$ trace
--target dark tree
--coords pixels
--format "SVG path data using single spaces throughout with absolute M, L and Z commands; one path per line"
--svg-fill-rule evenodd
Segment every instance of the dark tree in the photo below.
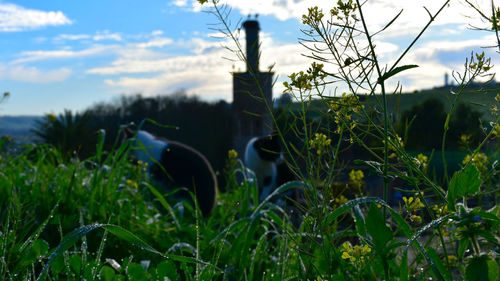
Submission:
M 73 155 L 85 158 L 91 155 L 95 149 L 95 145 L 96 134 L 91 130 L 89 125 L 90 117 L 87 113 L 80 114 L 78 113 L 73 114 L 71 110 L 65 110 L 64 113 L 57 116 L 50 114 L 45 115 L 44 118 L 37 122 L 33 130 L 34 134 L 44 142 L 55 146 L 61 153 L 64 158 L 72 157 Z
M 405 128 L 407 130 L 405 148 L 412 150 L 429 150 L 441 148 L 443 132 L 444 132 L 444 123 L 446 119 L 446 115 L 443 104 L 439 99 L 431 98 L 424 101 L 423 103 L 412 106 L 410 110 L 403 112 L 401 120 L 402 123 L 398 126 L 401 135 L 404 135 Z

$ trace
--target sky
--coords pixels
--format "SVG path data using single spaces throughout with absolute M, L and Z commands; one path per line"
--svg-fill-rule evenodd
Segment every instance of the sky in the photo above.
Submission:
M 145 96 L 167 95 L 182 91 L 208 101 L 225 100 L 230 102 L 232 97 L 232 71 L 244 70 L 244 65 L 233 60 L 237 58 L 227 48 L 233 48 L 235 44 L 216 31 L 218 20 L 194 0 L 90 0 L 82 1 L 50 0 L 38 1 L 30 0 L 0 1 L 0 92 L 9 92 L 11 96 L 0 105 L 0 115 L 41 115 L 49 113 L 59 114 L 64 110 L 82 111 L 96 103 L 113 101 L 123 95 L 141 94 Z M 492 32 L 474 30 L 470 27 L 488 27 L 485 22 L 461 0 L 452 0 L 401 63 L 419 65 L 419 67 L 401 73 L 388 83 L 394 87 L 399 81 L 406 92 L 444 85 L 444 74 L 462 70 L 466 57 L 470 57 L 471 51 L 485 52 L 495 65 L 498 55 L 495 48 L 484 48 L 496 44 Z M 328 11 L 336 1 L 330 0 L 220 0 L 231 8 L 229 20 L 234 31 L 249 16 L 257 14 L 261 29 L 261 71 L 272 65 L 277 81 L 273 90 L 275 98 L 283 92 L 282 84 L 290 73 L 307 69 L 312 61 L 303 55 L 308 53 L 297 38 L 303 38 L 301 17 L 310 6 L 316 5 Z M 382 64 L 391 65 L 427 22 L 429 17 L 424 7 L 434 14 L 445 1 L 441 0 L 396 1 L 392 0 L 369 0 L 362 6 L 370 32 L 376 32 L 402 10 L 401 16 L 387 29 L 374 38 Z M 491 0 L 471 0 L 483 11 L 491 11 Z

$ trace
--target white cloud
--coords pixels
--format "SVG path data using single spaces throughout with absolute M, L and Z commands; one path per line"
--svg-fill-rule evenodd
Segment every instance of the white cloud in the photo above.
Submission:
M 180 7 L 183 7 L 187 5 L 187 0 L 174 0 L 172 4 Z
M 151 35 L 155 36 L 159 36 L 163 34 L 164 32 L 161 30 L 155 30 L 151 32 Z
M 102 32 L 99 32 L 95 35 L 93 36 L 93 40 L 97 41 L 106 40 L 122 41 L 122 38 L 120 34 L 118 33 L 111 33 L 107 30 L 106 30 Z
M 191 94 L 198 94 L 207 99 L 221 99 L 230 100 L 232 96 L 232 77 L 229 71 L 245 71 L 244 63 L 238 62 L 233 62 L 223 57 L 231 57 L 227 50 L 221 47 L 221 43 L 197 38 L 187 42 L 173 42 L 185 46 L 189 46 L 189 49 L 194 50 L 192 54 L 160 58 L 149 57 L 147 53 L 142 56 L 130 56 L 130 52 L 125 52 L 109 65 L 90 69 L 86 73 L 105 76 L 113 75 L 118 77 L 105 79 L 105 83 L 117 93 L 135 93 L 140 92 L 146 95 L 154 95 L 166 93 L 181 89 L 185 90 Z M 275 46 L 270 38 L 263 36 L 263 52 L 261 60 L 261 69 L 265 70 L 268 65 L 278 62 L 275 69 L 276 75 L 282 76 L 307 65 L 307 59 L 299 54 L 303 50 L 299 44 L 291 44 Z M 283 91 L 278 87 L 275 92 Z
M 160 48 L 173 43 L 173 40 L 169 38 L 156 38 L 146 42 L 142 43 L 138 43 L 137 46 L 139 48 L 150 48 L 155 47 Z
M 72 22 L 60 11 L 52 11 L 48 12 L 37 10 L 28 9 L 14 4 L 6 3 L 0 3 L 0 31 L 5 32 L 21 31 L 39 28 L 46 26 L 51 26 L 71 24 Z
M 118 46 L 112 45 L 95 45 L 87 49 L 76 51 L 67 49 L 46 51 L 42 50 L 36 51 L 26 51 L 21 53 L 20 56 L 21 58 L 11 62 L 17 64 L 45 60 L 66 59 L 70 59 L 91 56 L 98 55 L 112 50 Z
M 403 60 L 400 65 L 413 64 L 419 65 L 420 67 L 403 72 L 392 79 L 390 85 L 395 86 L 397 79 L 405 79 L 404 90 L 409 91 L 443 85 L 445 72 L 449 74 L 455 71 L 461 73 L 464 71 L 464 64 L 466 59 L 470 59 L 471 51 L 481 52 L 484 51 L 487 57 L 493 57 L 497 56 L 496 49 L 487 49 L 481 48 L 495 42 L 493 37 L 489 35 L 481 38 L 470 40 L 459 40 L 459 38 L 455 41 L 448 40 L 436 41 L 427 41 L 409 53 Z M 491 73 L 500 71 L 500 66 L 493 66 Z
M 165 57 L 164 54 L 149 51 L 150 48 L 160 48 L 172 44 L 173 40 L 169 38 L 161 37 L 156 37 L 147 41 L 135 43 L 96 44 L 81 50 L 73 50 L 69 47 L 66 47 L 59 50 L 48 50 L 26 51 L 22 52 L 18 55 L 20 58 L 11 62 L 18 64 L 46 60 L 74 59 L 78 58 L 95 56 L 104 54 L 117 55 L 121 57 L 132 58 L 136 57 L 147 58 L 156 60 L 161 56 Z M 82 35 L 60 35 L 55 38 L 55 40 L 62 40 L 62 38 L 69 40 L 75 40 L 89 38 L 91 37 L 89 36 L 81 34 Z
M 8 65 L 0 64 L 0 79 L 5 80 L 9 80 L 23 82 L 36 83 L 40 83 L 44 84 L 49 83 L 60 82 L 66 80 L 72 73 L 71 69 L 65 68 L 61 68 L 54 70 L 41 70 L 35 67 L 28 67 L 17 65 Z
M 387 24 L 402 10 L 401 14 L 395 22 L 384 32 L 379 36 L 390 37 L 416 35 L 423 28 L 430 18 L 426 8 L 431 14 L 435 14 L 446 1 L 430 0 L 406 1 L 382 0 L 375 1 L 366 1 L 363 7 L 363 13 L 369 26 L 369 31 L 373 33 L 379 30 Z M 233 9 L 244 15 L 252 15 L 257 14 L 274 17 L 280 20 L 296 19 L 297 21 L 301 21 L 302 15 L 307 13 L 307 9 L 313 6 L 317 6 L 323 10 L 325 15 L 329 14 L 330 9 L 334 6 L 336 1 L 326 0 L 257 0 L 250 1 L 245 0 L 233 0 L 229 1 L 222 1 Z M 470 24 L 483 27 L 488 25 L 481 21 L 479 14 L 462 0 L 458 1 L 456 0 L 450 2 L 437 17 L 433 23 L 433 26 L 452 24 L 462 26 L 466 26 Z M 477 7 L 489 14 L 491 10 L 491 0 L 475 0 L 471 2 L 477 3 Z M 200 6 L 197 0 L 190 0 L 189 5 L 193 11 L 200 11 Z M 210 7 L 210 5 L 205 5 L 205 7 Z
M 79 40 L 83 40 L 90 39 L 91 37 L 90 35 L 86 34 L 62 34 L 53 39 L 57 41 L 67 40 L 74 41 Z

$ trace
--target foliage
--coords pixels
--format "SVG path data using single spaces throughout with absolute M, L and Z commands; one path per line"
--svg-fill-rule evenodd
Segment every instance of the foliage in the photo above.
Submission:
M 446 115 L 443 104 L 440 100 L 434 99 L 429 99 L 419 104 L 414 106 L 408 111 L 403 112 L 401 119 L 403 123 L 402 129 L 399 130 L 401 134 L 405 136 L 405 141 L 407 149 L 426 150 L 439 149 L 441 145 L 441 140 L 444 130 L 443 125 L 446 119 Z M 408 127 L 403 127 L 406 123 Z
M 465 60 L 464 69 L 453 73 L 453 77 L 459 86 L 454 88 L 447 107 L 438 100 L 428 100 L 403 114 L 402 122 L 397 130 L 393 126 L 387 100 L 390 93 L 396 95 L 403 90 L 401 83 L 390 91 L 386 84 L 398 73 L 411 71 L 418 65 L 401 65 L 402 60 L 432 23 L 451 2 L 442 0 L 440 8 L 432 14 L 428 9 L 429 19 L 423 29 L 391 65 L 382 65 L 377 54 L 377 35 L 385 32 L 399 19 L 400 11 L 378 31 L 370 32 L 363 14 L 363 4 L 359 1 L 338 1 L 328 12 L 316 7 L 309 8 L 301 19 L 304 26 L 301 44 L 308 50 L 305 56 L 311 59 L 310 68 L 290 74 L 283 85 L 288 93 L 298 104 L 298 109 L 291 113 L 284 125 L 280 115 L 273 116 L 275 128 L 279 135 L 292 168 L 309 188 L 304 191 L 303 202 L 298 203 L 305 216 L 298 229 L 303 235 L 315 238 L 301 240 L 297 245 L 297 254 L 303 263 L 303 270 L 288 278 L 341 280 L 345 278 L 358 280 L 373 279 L 425 279 L 429 277 L 448 280 L 470 276 L 473 268 L 494 266 L 497 262 L 494 254 L 498 246 L 497 231 L 498 222 L 496 205 L 498 196 L 496 143 L 490 143 L 490 139 L 497 136 L 498 112 L 496 105 L 490 110 L 494 120 L 488 127 L 481 123 L 480 114 L 461 102 L 462 95 L 479 78 L 491 78 L 491 60 L 482 53 L 473 53 Z M 227 47 L 239 58 L 245 60 L 240 44 L 231 33 L 234 28 L 229 20 L 229 9 L 217 1 L 212 1 L 212 12 L 220 22 L 220 31 L 235 40 L 233 47 Z M 355 171 L 359 169 L 380 180 L 381 199 L 359 197 L 367 190 L 360 189 Z M 447 152 L 461 148 L 471 154 L 458 162 L 462 166 L 451 178 L 448 174 Z M 434 154 L 433 150 L 440 150 L 442 165 L 439 179 L 428 172 Z M 389 200 L 394 188 L 404 194 L 401 202 Z M 407 149 L 431 150 L 429 155 L 408 153 Z M 485 225 L 468 223 L 473 216 L 478 221 L 489 221 Z M 361 263 L 344 263 L 359 261 L 366 255 L 370 256 L 370 261 Z M 496 32 L 496 12 L 489 19 Z M 370 104 L 360 101 L 367 96 L 376 101 Z M 318 101 L 324 106 L 314 107 L 313 101 Z M 464 254 L 470 247 L 475 248 L 473 253 Z M 349 184 L 338 184 L 349 177 Z M 318 108 L 327 110 L 311 113 Z M 343 94 L 332 97 L 331 92 Z M 491 277 L 498 277 L 493 269 Z M 452 247 L 456 241 L 459 249 Z M 474 263 L 482 257 L 485 261 Z M 319 118 L 311 120 L 315 113 Z M 353 162 L 353 157 L 362 158 Z M 483 251 L 490 252 L 484 257 Z M 419 273 L 417 268 L 425 268 Z
M 55 146 L 62 154 L 65 160 L 74 155 L 79 155 L 87 158 L 94 149 L 88 146 L 96 142 L 92 140 L 96 137 L 95 132 L 91 131 L 89 127 L 90 117 L 87 113 L 82 114 L 78 113 L 73 114 L 71 110 L 65 110 L 63 114 L 56 116 L 53 114 L 46 114 L 43 119 L 36 122 L 36 128 L 32 131 L 46 143 Z
M 92 106 L 81 113 L 74 113 L 67 111 L 57 117 L 52 114 L 47 114 L 42 121 L 38 122 L 35 132 L 44 142 L 55 146 L 66 157 L 77 156 L 81 159 L 86 159 L 95 153 L 97 141 L 97 132 L 102 129 L 106 131 L 107 136 L 104 147 L 107 151 L 113 146 L 121 126 L 133 124 L 141 124 L 145 120 L 153 121 L 144 123 L 143 128 L 156 135 L 185 143 L 195 148 L 205 155 L 217 172 L 222 173 L 225 161 L 225 153 L 231 148 L 232 120 L 230 106 L 224 101 L 213 103 L 204 102 L 195 96 L 188 97 L 182 91 L 171 95 L 152 97 L 143 97 L 139 95 L 130 97 L 123 96 L 111 103 L 99 103 Z M 214 128 L 213 124 L 217 124 Z
M 436 98 L 429 98 L 421 103 L 412 106 L 412 108 L 403 112 L 400 123 L 396 125 L 398 133 L 403 136 L 407 149 L 412 150 L 427 150 L 440 149 L 442 144 L 442 138 L 444 131 L 443 125 L 447 117 L 443 102 Z M 449 135 L 447 149 L 453 150 L 466 149 L 477 146 L 481 141 L 484 136 L 481 126 L 481 113 L 465 103 L 459 102 L 450 120 L 449 131 Z

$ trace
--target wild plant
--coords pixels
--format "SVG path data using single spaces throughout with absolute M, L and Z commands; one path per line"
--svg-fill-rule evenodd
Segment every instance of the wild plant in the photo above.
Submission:
M 403 65 L 404 58 L 436 19 L 452 3 L 444 0 L 434 13 L 424 7 L 429 17 L 425 25 L 403 52 L 389 64 L 382 64 L 377 51 L 378 35 L 385 32 L 399 20 L 400 11 L 379 30 L 372 33 L 364 15 L 364 2 L 338 0 L 328 12 L 313 6 L 302 16 L 303 38 L 299 40 L 312 64 L 308 69 L 290 74 L 283 86 L 298 105 L 296 110 L 289 113 L 293 121 L 282 126 L 273 115 L 274 128 L 280 137 L 292 167 L 307 187 L 303 191 L 305 202 L 300 226 L 291 232 L 283 231 L 280 238 L 293 241 L 287 270 L 288 278 L 306 280 L 373 280 L 382 279 L 421 280 L 429 278 L 448 280 L 463 278 L 474 280 L 496 280 L 498 276 L 499 217 L 497 175 L 497 162 L 489 163 L 483 152 L 486 144 L 498 134 L 498 108 L 492 108 L 494 119 L 490 126 L 483 127 L 483 140 L 463 162 L 462 168 L 450 175 L 447 166 L 446 145 L 450 119 L 466 88 L 479 78 L 490 77 L 491 60 L 482 53 L 472 53 L 465 61 L 463 70 L 453 72 L 453 77 L 459 86 L 454 91 L 444 126 L 441 149 L 444 166 L 443 179 L 432 178 L 427 169 L 429 162 L 428 155 L 412 155 L 405 150 L 403 138 L 397 134 L 391 120 L 391 113 L 387 106 L 388 98 L 402 93 L 404 87 L 399 83 L 391 90 L 389 81 L 398 73 L 410 71 L 419 65 Z M 232 47 L 227 47 L 238 59 L 247 62 L 239 39 L 239 28 L 231 25 L 230 8 L 217 0 L 199 0 L 201 4 L 211 3 L 210 8 L 220 25 L 215 28 L 232 40 Z M 365 173 L 378 176 L 382 182 L 382 197 L 365 197 L 360 184 Z M 403 186 L 404 195 L 398 206 L 391 203 L 389 195 L 396 185 Z M 323 122 L 312 122 L 307 116 L 314 108 L 314 102 L 321 103 Z M 346 164 L 341 157 L 351 149 L 362 150 L 361 158 Z M 480 14 L 493 24 L 490 30 L 497 32 L 498 13 L 492 1 L 492 16 Z M 350 191 L 349 185 L 338 185 L 347 174 L 360 192 Z M 291 131 L 301 140 L 299 144 L 287 141 L 284 131 Z M 262 92 L 261 98 L 272 115 L 272 104 L 267 104 Z M 361 101 L 367 96 L 374 100 L 372 104 Z M 344 194 L 356 195 L 346 202 Z M 250 71 L 257 84 L 259 76 Z M 478 201 L 483 203 L 472 208 L 472 203 Z

